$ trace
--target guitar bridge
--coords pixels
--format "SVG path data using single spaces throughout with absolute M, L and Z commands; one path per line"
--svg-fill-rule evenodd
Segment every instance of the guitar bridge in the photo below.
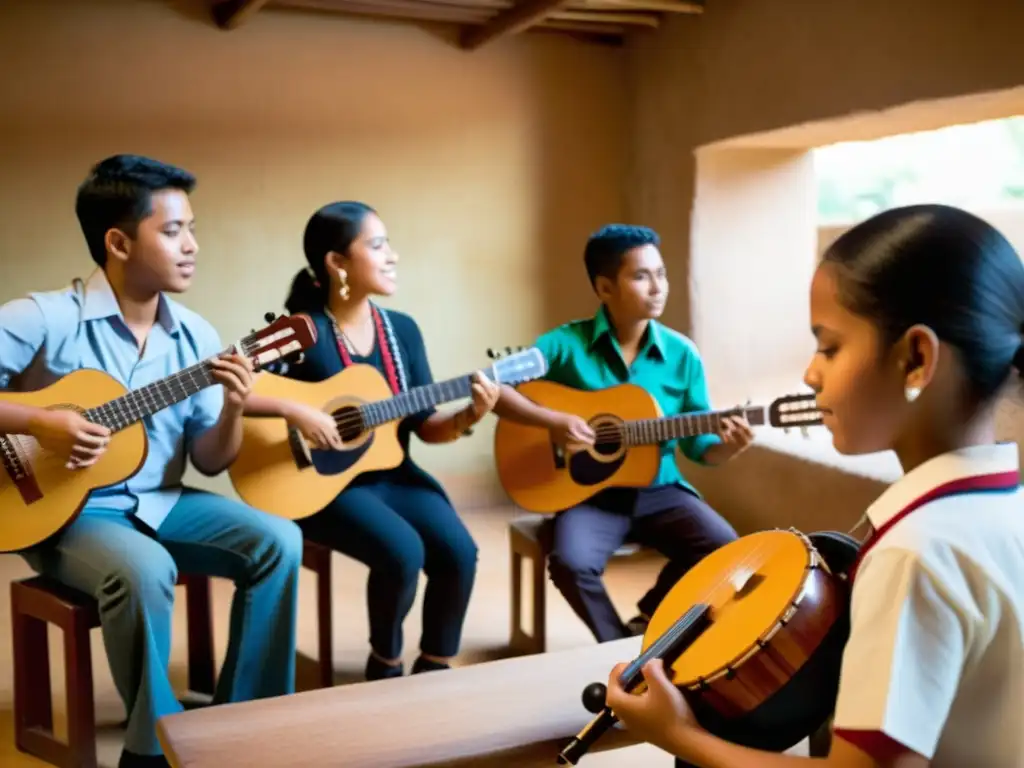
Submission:
M 565 469 L 566 465 L 566 458 L 565 449 L 552 442 L 551 445 L 552 449 L 553 461 L 556 468 L 560 470 Z
M 306 469 L 313 466 L 311 454 L 309 447 L 307 443 L 297 428 L 289 426 L 288 431 L 288 440 L 292 455 L 298 469 Z

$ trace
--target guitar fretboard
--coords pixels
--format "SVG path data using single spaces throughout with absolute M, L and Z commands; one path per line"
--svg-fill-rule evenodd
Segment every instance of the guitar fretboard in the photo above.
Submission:
M 421 412 L 438 405 L 471 396 L 471 376 L 466 375 L 414 388 L 384 400 L 366 404 L 359 408 L 366 428 L 373 428 L 388 422 L 400 420 L 410 415 Z M 483 374 L 493 381 L 494 377 L 489 370 Z
M 106 427 L 113 432 L 118 432 L 145 418 L 186 399 L 215 383 L 211 373 L 212 368 L 209 360 L 204 360 L 165 378 L 131 391 L 120 397 L 88 410 L 83 414 L 88 420 Z M 245 339 L 238 345 L 244 355 L 249 353 L 249 340 Z
M 666 442 L 675 439 L 719 432 L 726 417 L 743 416 L 753 426 L 760 426 L 766 424 L 766 410 L 762 405 L 728 410 L 702 412 L 652 419 L 631 420 L 625 423 L 624 436 L 626 443 L 630 445 L 646 445 Z

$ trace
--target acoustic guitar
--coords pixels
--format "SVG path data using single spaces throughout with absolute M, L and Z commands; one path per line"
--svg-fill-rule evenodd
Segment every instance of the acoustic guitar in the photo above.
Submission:
M 317 383 L 304 382 L 263 371 L 253 384 L 255 394 L 294 401 L 332 414 L 344 445 L 344 450 L 311 449 L 299 431 L 280 418 L 245 417 L 242 445 L 236 462 L 227 470 L 238 495 L 248 504 L 265 512 L 294 520 L 311 516 L 325 507 L 359 475 L 369 471 L 395 468 L 405 457 L 397 435 L 400 420 L 434 406 L 471 396 L 471 374 L 419 387 L 393 396 L 385 378 L 372 365 L 350 365 L 334 376 Z M 482 373 L 494 383 L 513 385 L 543 376 L 549 367 L 540 349 L 530 348 L 496 361 Z
M 752 426 L 769 425 L 789 430 L 823 423 L 813 395 L 793 395 L 777 398 L 768 407 L 754 406 L 663 417 L 657 402 L 645 389 L 630 383 L 595 391 L 582 391 L 544 380 L 517 386 L 517 392 L 543 407 L 576 415 L 586 420 L 596 435 L 595 444 L 585 450 L 567 453 L 554 444 L 547 428 L 519 424 L 506 418 L 499 420 L 495 434 L 495 456 L 499 480 L 514 503 L 525 510 L 548 514 L 576 506 L 607 487 L 646 487 L 655 479 L 661 459 L 659 444 L 674 439 L 718 432 L 725 417 L 743 415 Z
M 106 372 L 92 369 L 79 369 L 34 392 L 0 392 L 0 401 L 53 409 L 73 409 L 92 422 L 108 427 L 112 434 L 105 451 L 93 465 L 77 469 L 66 468 L 67 458 L 48 453 L 29 435 L 0 434 L 0 453 L 5 471 L 0 475 L 0 552 L 18 551 L 39 543 L 67 527 L 77 516 L 93 490 L 126 481 L 140 470 L 147 456 L 148 440 L 143 420 L 216 383 L 211 375 L 210 358 L 131 392 Z M 247 357 L 255 368 L 308 348 L 316 342 L 316 329 L 309 316 L 295 315 L 278 321 L 240 340 L 229 350 Z
M 650 659 L 661 658 L 672 681 L 683 693 L 701 726 L 727 741 L 758 749 L 783 752 L 818 730 L 831 717 L 836 701 L 843 650 L 849 635 L 849 593 L 847 574 L 859 551 L 859 542 L 847 535 L 825 530 L 808 536 L 792 529 L 764 531 L 744 536 L 708 554 L 681 578 L 657 608 L 644 635 L 641 655 L 626 667 L 619 679 L 626 691 L 640 693 L 644 688 L 641 669 Z M 605 703 L 606 686 L 594 682 L 583 691 L 583 706 L 599 715 L 567 744 L 557 762 L 573 765 L 617 719 Z

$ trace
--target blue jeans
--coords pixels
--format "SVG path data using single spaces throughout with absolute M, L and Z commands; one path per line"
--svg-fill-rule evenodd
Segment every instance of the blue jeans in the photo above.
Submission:
M 302 553 L 302 535 L 295 523 L 265 514 L 228 498 L 187 488 L 155 534 L 137 527 L 123 512 L 89 509 L 52 542 L 22 553 L 33 570 L 93 596 L 98 602 L 104 643 L 114 682 L 129 715 L 124 748 L 136 754 L 161 754 L 155 726 L 159 718 L 182 710 L 168 679 L 174 594 L 178 571 L 232 579 L 236 586 L 231 612 L 229 644 L 213 703 L 225 703 L 294 693 L 297 582 Z

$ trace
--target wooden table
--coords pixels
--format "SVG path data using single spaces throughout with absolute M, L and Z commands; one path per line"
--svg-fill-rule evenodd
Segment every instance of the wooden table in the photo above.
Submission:
M 582 705 L 581 692 L 590 682 L 606 682 L 613 665 L 639 655 L 642 640 L 638 637 L 581 648 L 478 664 L 452 670 L 306 692 L 284 697 L 193 710 L 160 719 L 157 730 L 167 758 L 174 768 L 295 765 L 394 768 L 437 766 L 551 767 L 563 745 L 594 717 Z M 636 744 L 636 740 L 621 728 L 614 728 L 599 739 L 592 752 Z

